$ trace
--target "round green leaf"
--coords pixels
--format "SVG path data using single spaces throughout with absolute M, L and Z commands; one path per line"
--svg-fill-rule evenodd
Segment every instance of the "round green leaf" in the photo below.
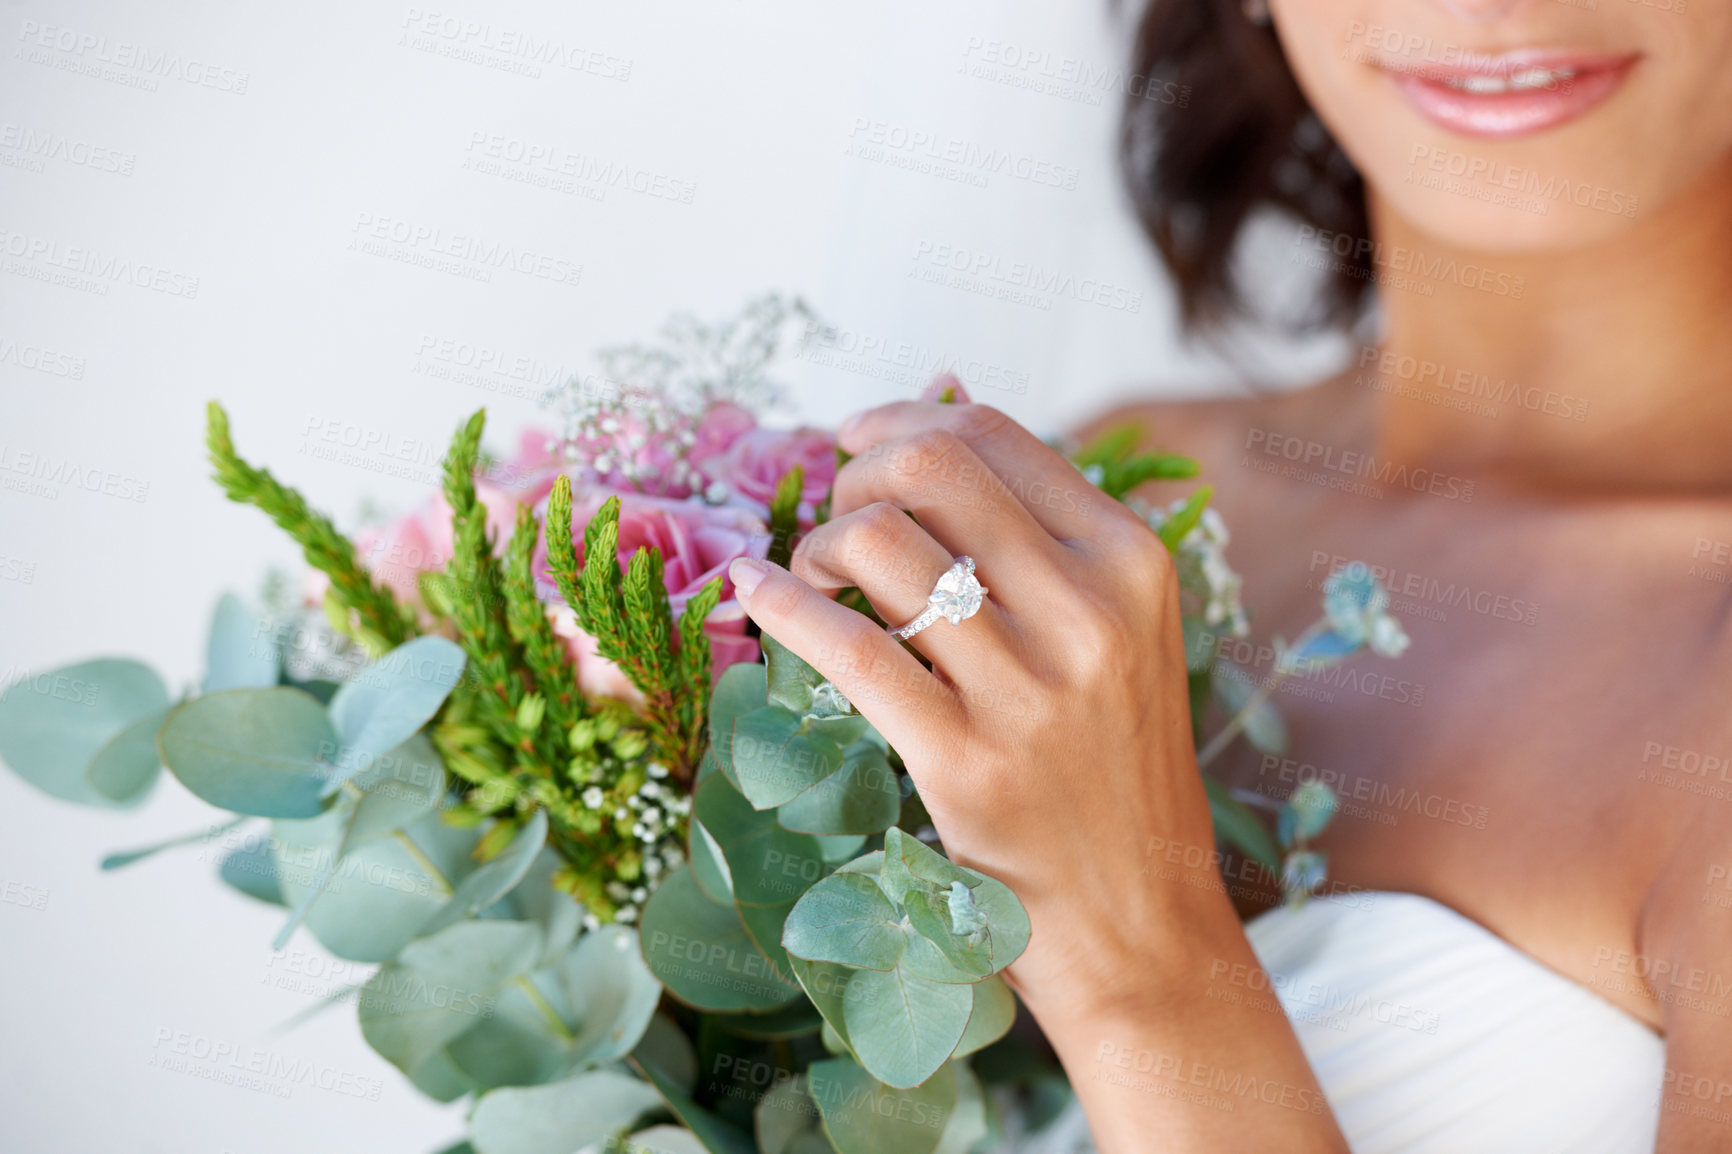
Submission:
M 757 663 L 738 663 L 727 668 L 717 680 L 711 699 L 709 712 L 710 748 L 718 766 L 737 789 L 738 783 L 731 757 L 731 735 L 735 719 L 767 704 L 767 673 L 764 665 Z
M 812 1063 L 808 1071 L 809 1092 L 822 1117 L 824 1130 L 839 1154 L 933 1154 L 957 1100 L 957 1086 L 953 1067 L 943 1065 L 926 1083 L 914 1088 L 897 1088 L 884 1085 L 850 1058 L 833 1058 Z
M 440 808 L 445 795 L 446 779 L 442 760 L 425 734 L 418 733 L 378 758 L 352 782 L 362 795 L 357 804 L 349 837 L 355 841 L 395 831 Z
M 164 709 L 147 715 L 133 722 L 105 744 L 88 765 L 85 773 L 90 788 L 107 800 L 120 806 L 140 799 L 156 779 L 162 765 L 155 738 L 169 711 Z
M 648 968 L 677 998 L 699 1009 L 724 1012 L 773 1010 L 798 996 L 797 989 L 778 978 L 769 959 L 747 933 L 734 907 L 717 904 L 705 897 L 688 868 L 683 867 L 666 877 L 645 905 L 640 921 L 640 941 Z
M 429 635 L 414 638 L 387 653 L 346 681 L 330 702 L 330 719 L 343 745 L 341 756 L 332 758 L 342 769 L 339 781 L 362 771 L 378 756 L 410 739 L 429 721 L 461 677 L 466 659 L 462 650 L 446 638 Z
M 664 1014 L 653 1014 L 642 1036 L 632 1052 L 632 1060 L 650 1070 L 659 1078 L 688 1094 L 693 1091 L 697 1083 L 698 1060 L 692 1043 L 683 1030 Z
M 136 749 L 130 737 L 122 742 L 129 754 L 120 764 L 103 767 L 101 788 L 86 775 L 92 761 L 136 722 L 159 715 L 169 707 L 169 693 L 158 675 L 140 662 L 124 659 L 98 659 L 31 676 L 15 683 L 0 695 L 0 757 L 25 781 L 55 797 L 90 805 L 115 805 L 117 795 L 131 801 L 139 795 Z
M 842 768 L 843 751 L 834 741 L 813 732 L 803 732 L 799 716 L 777 706 L 766 706 L 736 718 L 731 733 L 730 757 L 740 792 L 758 809 L 767 809 L 786 803 Z
M 171 711 L 157 738 L 165 765 L 192 793 L 209 803 L 238 813 L 277 818 L 310 818 L 323 811 L 328 762 L 336 748 L 336 736 L 320 703 L 300 689 L 284 688 L 226 690 L 190 701 Z
M 954 1071 L 957 1085 L 957 1097 L 934 1154 L 968 1154 L 989 1134 L 984 1093 L 979 1080 L 966 1063 L 956 1062 L 949 1067 Z
M 280 653 L 270 618 L 250 609 L 233 594 L 225 593 L 220 597 L 213 615 L 207 645 L 205 693 L 242 688 L 268 688 L 278 684 Z
M 844 997 L 845 1035 L 857 1058 L 877 1079 L 891 1086 L 906 1088 L 921 1085 L 944 1065 L 962 1038 L 973 1008 L 972 987 L 928 981 L 900 967 L 892 971 L 856 970 L 850 974 Z
M 779 808 L 778 819 L 785 828 L 816 835 L 865 835 L 879 833 L 896 824 L 901 808 L 900 782 L 882 750 L 870 742 L 858 741 L 846 749 L 841 770 L 816 784 Z
M 695 880 L 708 898 L 723 905 L 734 901 L 733 887 L 726 860 L 719 843 L 700 821 L 693 819 L 689 822 L 688 854 Z
M 784 923 L 782 942 L 789 953 L 809 961 L 832 962 L 865 969 L 892 970 L 901 961 L 906 941 L 898 912 L 873 879 L 856 874 L 839 874 L 820 881 L 802 896 Z
M 960 1058 L 981 1049 L 1004 1036 L 1014 1023 L 1016 1012 L 1015 996 L 1003 978 L 996 975 L 971 987 L 973 1002 L 971 1015 L 963 1036 L 952 1055 L 953 1058 Z
M 545 809 L 537 809 L 509 845 L 494 858 L 474 869 L 458 884 L 449 901 L 418 930 L 418 936 L 428 935 L 475 914 L 504 897 L 522 880 L 546 843 L 547 817 Z
M 606 1140 L 661 1104 L 659 1094 L 645 1082 L 610 1070 L 585 1072 L 545 1086 L 494 1089 L 481 1097 L 470 1120 L 471 1140 L 479 1154 L 572 1154 L 586 1145 Z
M 644 1129 L 630 1135 L 625 1145 L 624 1154 L 708 1154 L 708 1149 L 692 1132 L 681 1127 L 663 1124 Z
M 383 966 L 364 987 L 358 1003 L 363 1036 L 376 1051 L 403 1070 L 414 1070 L 491 1013 L 500 990 L 534 961 L 540 948 L 540 930 L 531 924 L 502 921 L 473 921 L 456 924 L 431 937 L 409 944 L 397 959 Z
M 448 826 L 432 813 L 403 830 L 357 843 L 331 867 L 341 844 L 341 828 L 332 828 L 336 812 L 314 822 L 277 822 L 273 829 L 277 871 L 284 900 L 292 906 L 302 905 L 325 870 L 333 870 L 324 891 L 305 913 L 306 928 L 334 955 L 350 960 L 373 962 L 389 961 L 418 935 L 419 928 L 449 902 L 453 886 L 474 864 L 469 855 L 478 839 L 477 832 Z

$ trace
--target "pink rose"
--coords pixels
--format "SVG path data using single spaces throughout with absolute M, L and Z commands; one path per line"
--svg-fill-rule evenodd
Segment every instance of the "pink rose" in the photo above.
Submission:
M 736 597 L 726 569 L 737 556 L 765 557 L 769 542 L 766 526 L 758 516 L 746 509 L 622 493 L 617 561 L 623 570 L 639 547 L 654 546 L 663 557 L 665 586 L 677 621 L 688 601 L 714 577 L 722 577 L 722 600 L 706 620 L 705 634 L 710 638 L 715 674 L 732 664 L 758 660 L 758 642 L 746 636 L 746 616 Z M 595 655 L 594 640 L 579 630 L 569 608 L 565 608 L 546 567 L 545 546 L 538 547 L 535 567 L 545 600 L 551 601 L 555 631 L 567 637 L 584 693 L 639 701 L 642 697 L 617 668 Z M 611 493 L 592 489 L 574 496 L 572 532 L 581 550 L 583 527 Z
M 814 507 L 827 496 L 836 474 L 835 442 L 831 433 L 819 429 L 804 427 L 792 430 L 754 428 L 736 437 L 724 452 L 700 464 L 710 479 L 721 483 L 748 504 L 767 512 L 781 478 L 797 465 L 804 469 L 801 499 L 802 520 L 809 524 Z
M 412 511 L 387 526 L 370 528 L 355 536 L 356 557 L 375 578 L 407 605 L 420 605 L 419 578 L 423 572 L 443 572 L 449 564 L 454 546 L 451 509 L 442 494 L 434 494 Z M 487 511 L 487 523 L 494 540 L 496 554 L 502 551 L 514 527 L 519 502 L 512 491 L 484 477 L 476 478 L 477 494 Z M 322 600 L 329 581 L 321 571 L 311 570 L 304 585 L 303 596 L 311 604 Z

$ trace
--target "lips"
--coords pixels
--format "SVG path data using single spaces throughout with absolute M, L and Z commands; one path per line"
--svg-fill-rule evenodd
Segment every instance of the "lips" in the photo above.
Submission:
M 1418 114 L 1445 130 L 1468 136 L 1506 138 L 1541 132 L 1580 117 L 1610 97 L 1624 81 L 1639 58 L 1638 54 L 1600 55 L 1553 51 L 1527 51 L 1493 55 L 1470 55 L 1457 65 L 1406 67 L 1395 61 L 1379 65 Z

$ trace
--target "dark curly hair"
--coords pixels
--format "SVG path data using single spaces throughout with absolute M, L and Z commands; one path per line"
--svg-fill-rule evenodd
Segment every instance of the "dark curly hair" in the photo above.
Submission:
M 1361 238 L 1368 234 L 1363 184 L 1357 171 L 1312 111 L 1287 63 L 1271 26 L 1248 19 L 1241 0 L 1148 0 L 1137 23 L 1132 73 L 1165 82 L 1158 91 L 1184 93 L 1185 99 L 1165 102 L 1148 98 L 1154 83 L 1124 101 L 1120 146 L 1121 169 L 1140 223 L 1174 278 L 1186 329 L 1203 331 L 1248 311 L 1231 269 L 1237 238 L 1253 211 L 1270 204 L 1321 230 Z M 1357 244 L 1354 255 L 1333 266 L 1314 310 L 1289 322 L 1301 329 L 1350 325 L 1362 315 L 1370 299 L 1372 264 Z

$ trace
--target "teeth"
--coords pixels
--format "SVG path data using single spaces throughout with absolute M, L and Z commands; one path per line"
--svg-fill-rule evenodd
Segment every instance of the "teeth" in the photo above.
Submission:
M 1534 67 L 1507 76 L 1487 75 L 1474 75 L 1444 78 L 1444 84 L 1472 94 L 1493 95 L 1509 92 L 1547 88 L 1574 78 L 1576 72 L 1565 69 L 1550 69 Z

